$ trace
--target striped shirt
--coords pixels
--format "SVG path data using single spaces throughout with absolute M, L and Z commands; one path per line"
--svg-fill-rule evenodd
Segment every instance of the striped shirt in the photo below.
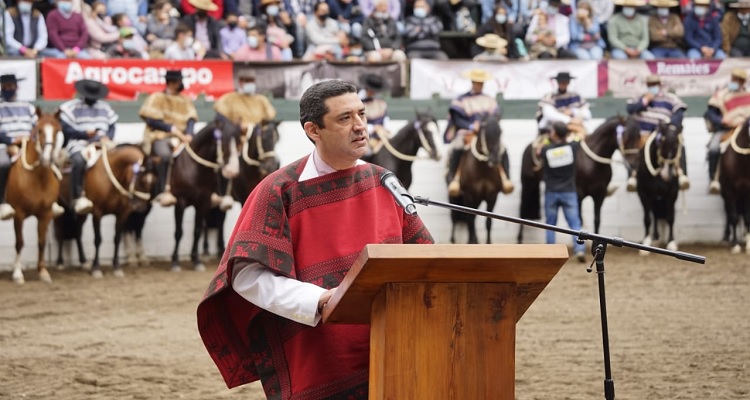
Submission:
M 81 99 L 74 99 L 60 105 L 60 118 L 63 125 L 63 131 L 68 142 L 66 149 L 71 153 L 79 151 L 90 141 L 94 141 L 107 134 L 114 131 L 114 126 L 118 119 L 118 115 L 113 111 L 109 104 L 101 100 L 96 102 L 93 106 L 89 106 Z M 89 139 L 86 135 L 87 132 L 92 130 L 97 131 L 98 135 Z
M 0 102 L 0 143 L 10 144 L 15 138 L 22 137 L 28 137 L 36 124 L 38 119 L 34 106 L 27 102 L 21 102 L 17 101 L 11 102 L 3 102 Z
M 672 122 L 674 114 L 681 110 L 686 110 L 687 106 L 680 98 L 673 94 L 665 91 L 660 91 L 647 105 L 643 106 L 643 110 L 633 113 L 633 117 L 639 124 L 641 130 L 641 134 L 649 134 L 656 130 L 660 122 L 667 123 Z M 643 104 L 643 97 L 629 101 L 629 105 L 634 105 Z

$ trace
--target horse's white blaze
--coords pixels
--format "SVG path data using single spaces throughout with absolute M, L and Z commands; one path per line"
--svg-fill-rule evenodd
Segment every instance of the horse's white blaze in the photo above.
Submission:
M 222 167 L 222 174 L 224 178 L 229 179 L 233 179 L 239 175 L 239 157 L 235 140 L 233 137 L 230 141 L 230 155 L 228 163 Z
M 50 124 L 45 124 L 43 128 L 44 135 L 45 139 L 45 145 L 43 151 L 42 157 L 42 161 L 44 165 L 49 165 L 52 155 L 55 134 L 54 127 Z

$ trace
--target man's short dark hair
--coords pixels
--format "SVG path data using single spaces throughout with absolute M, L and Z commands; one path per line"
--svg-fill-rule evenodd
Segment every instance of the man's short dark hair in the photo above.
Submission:
M 303 127 L 306 122 L 312 122 L 324 129 L 323 116 L 329 111 L 325 103 L 325 100 L 348 93 L 357 93 L 357 89 L 355 85 L 341 80 L 329 80 L 316 83 L 309 87 L 303 94 L 300 101 L 300 121 Z
M 553 123 L 552 126 L 553 131 L 555 132 L 557 136 L 563 139 L 564 139 L 568 136 L 569 132 L 569 130 L 567 124 L 558 121 Z
M 181 23 L 176 26 L 174 33 L 174 37 L 176 38 L 181 34 L 183 34 L 192 33 L 192 29 L 188 25 Z

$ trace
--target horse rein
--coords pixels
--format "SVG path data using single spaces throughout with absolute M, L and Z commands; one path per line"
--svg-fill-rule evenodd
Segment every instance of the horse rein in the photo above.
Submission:
M 739 136 L 741 129 L 743 126 L 742 124 L 735 129 L 730 138 L 730 144 L 733 150 L 737 153 L 741 155 L 750 155 L 750 148 L 744 148 L 740 147 L 737 143 L 737 139 Z M 750 131 L 748 133 L 750 136 Z
M 488 146 L 486 142 L 486 137 L 484 133 L 484 129 L 482 129 L 479 134 L 475 135 L 472 139 L 470 145 L 470 149 L 472 154 L 478 161 L 483 162 L 487 162 L 489 159 L 489 150 Z M 477 142 L 481 141 L 482 148 L 486 151 L 486 155 L 480 152 L 477 147 Z M 506 149 L 502 142 L 500 142 L 499 155 L 505 153 Z
M 28 145 L 29 137 L 23 137 L 21 143 L 21 147 L 20 151 L 21 155 L 21 161 L 23 168 L 29 171 L 33 171 L 37 167 L 41 165 L 41 161 L 37 160 L 33 165 L 29 163 L 26 157 L 26 150 Z M 62 180 L 62 174 L 56 164 L 52 163 L 51 162 L 50 167 L 53 173 L 58 180 Z M 42 154 L 43 150 L 38 141 L 36 141 L 35 149 L 37 153 Z M 53 145 L 51 139 L 45 143 L 45 148 Z
M 422 159 L 432 159 L 432 157 L 422 157 L 415 155 L 413 156 L 404 154 L 397 150 L 390 142 L 386 135 L 381 135 L 380 139 L 383 143 L 387 150 L 395 157 L 403 161 L 412 162 Z M 417 132 L 420 142 L 421 146 L 430 154 L 433 150 L 426 138 L 420 122 L 415 120 L 413 126 Z
M 183 144 L 184 147 L 188 154 L 196 163 L 210 169 L 217 171 L 222 167 L 218 162 L 212 162 L 201 157 L 193 150 L 191 144 Z M 217 142 L 217 160 L 223 160 L 223 151 L 221 147 L 221 136 L 222 134 L 220 130 L 216 129 L 214 131 L 214 137 Z
M 657 149 L 657 165 L 659 167 L 672 165 L 673 166 L 678 164 L 682 154 L 682 147 L 683 141 L 680 134 L 678 137 L 678 145 L 675 157 L 668 159 L 664 158 Z M 649 172 L 653 176 L 655 176 L 660 172 L 654 168 L 650 153 L 650 149 L 651 145 L 658 135 L 657 131 L 654 131 L 648 138 L 644 147 L 645 161 L 646 166 Z
M 259 129 L 259 133 L 256 137 L 256 144 L 258 151 L 258 156 L 257 160 L 250 157 L 249 152 L 249 143 L 253 136 L 257 125 L 252 124 L 252 129 L 247 129 L 244 136 L 242 138 L 242 158 L 245 162 L 247 164 L 251 166 L 260 166 L 262 161 L 268 158 L 277 156 L 274 150 L 266 152 L 262 143 L 262 129 Z M 276 135 L 275 131 L 273 135 Z
M 625 160 L 616 160 L 610 157 L 609 158 L 600 156 L 591 149 L 584 138 L 584 139 L 580 141 L 580 147 L 587 156 L 596 162 L 607 165 L 612 165 L 615 161 L 626 165 L 630 164 Z M 623 156 L 631 154 L 636 154 L 640 151 L 638 148 L 626 149 L 622 138 L 624 130 L 623 125 L 618 125 L 617 130 L 617 139 L 618 149 Z
M 107 175 L 113 186 L 117 189 L 119 193 L 132 200 L 134 196 L 145 201 L 149 201 L 151 197 L 149 193 L 138 191 L 135 190 L 135 182 L 143 167 L 143 159 L 139 159 L 139 161 L 133 164 L 132 167 L 134 173 L 129 185 L 129 189 L 125 189 L 119 181 L 114 175 L 108 159 L 108 151 L 105 147 L 101 149 L 102 155 L 102 161 Z

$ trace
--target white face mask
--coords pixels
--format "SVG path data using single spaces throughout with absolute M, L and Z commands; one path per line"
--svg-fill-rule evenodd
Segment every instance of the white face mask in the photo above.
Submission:
M 737 15 L 740 20 L 744 21 L 748 21 L 750 18 L 750 14 L 746 13 L 738 13 Z
M 271 5 L 266 8 L 266 13 L 271 16 L 277 16 L 279 13 L 279 6 L 277 5 Z
M 191 47 L 193 45 L 194 41 L 195 40 L 191 37 L 189 37 L 184 40 L 184 46 L 187 47 Z
M 248 36 L 247 39 L 248 46 L 252 48 L 256 48 L 259 46 L 259 42 L 257 37 L 253 36 Z
M 427 10 L 423 8 L 419 7 L 421 8 L 415 8 L 413 11 L 413 15 L 418 18 L 425 18 L 427 15 Z
M 659 93 L 660 91 L 660 86 L 656 85 L 658 86 L 652 86 L 648 87 L 648 91 L 651 93 L 655 95 Z
M 546 10 L 547 14 L 551 16 L 553 16 L 557 14 L 559 10 L 559 8 L 555 6 L 548 6 Z
M 728 86 L 729 91 L 736 92 L 740 89 L 740 86 L 738 82 L 735 82 L 733 81 L 729 83 Z
M 33 3 L 25 2 L 26 1 L 22 1 L 18 3 L 18 7 L 19 11 L 23 14 L 29 14 L 31 11 L 33 7 Z
M 622 10 L 623 15 L 629 18 L 634 16 L 636 12 L 636 9 L 632 7 L 623 7 Z
M 507 15 L 505 14 L 496 14 L 495 17 L 495 19 L 498 24 L 502 24 L 506 23 L 507 19 Z
M 670 13 L 670 10 L 667 8 L 657 8 L 656 12 L 659 17 L 668 17 Z
M 256 84 L 253 82 L 246 82 L 248 83 L 243 83 L 242 88 L 242 92 L 245 94 L 250 95 L 254 95 L 256 91 Z
M 694 12 L 696 16 L 701 17 L 706 15 L 708 10 L 707 7 L 701 6 L 695 6 L 694 8 Z

